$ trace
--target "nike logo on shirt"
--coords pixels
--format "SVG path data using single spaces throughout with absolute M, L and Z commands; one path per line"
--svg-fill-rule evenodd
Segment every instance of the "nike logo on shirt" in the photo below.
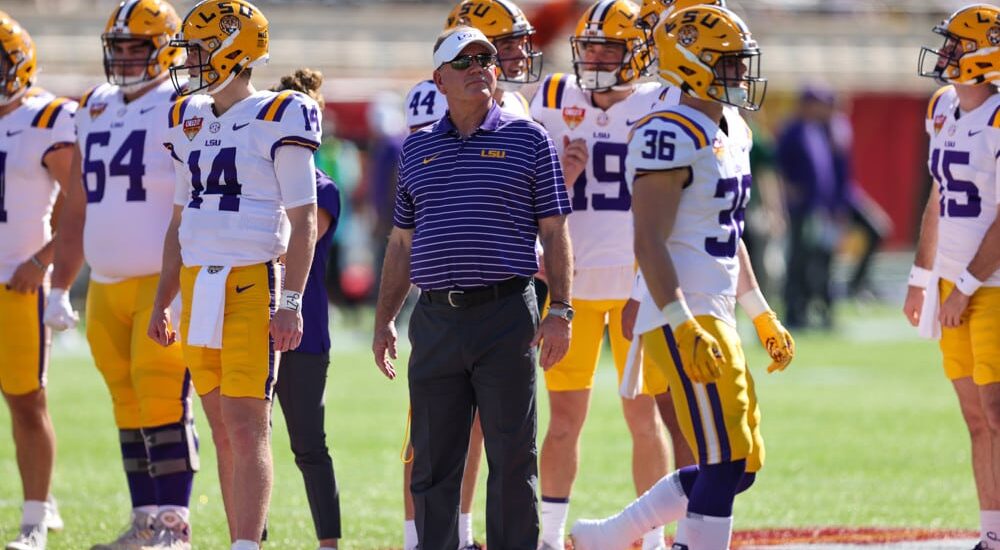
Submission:
M 6 135 L 8 136 L 6 137 L 11 137 L 15 135 L 19 134 L 23 132 L 23 130 L 15 130 L 17 131 L 11 130 L 7 130 Z
M 249 125 L 251 123 L 244 123 L 242 124 L 234 123 L 232 127 L 233 131 L 237 131 Z
M 157 108 L 155 107 L 157 106 L 153 106 L 151 107 L 145 108 L 140 110 L 139 114 L 142 115 L 147 113 Z

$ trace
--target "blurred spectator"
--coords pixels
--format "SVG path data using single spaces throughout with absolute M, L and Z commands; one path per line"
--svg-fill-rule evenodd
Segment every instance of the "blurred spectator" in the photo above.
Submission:
M 785 184 L 786 203 L 789 216 L 789 243 L 784 294 L 786 312 L 784 318 L 787 326 L 796 328 L 808 325 L 811 307 L 817 307 L 822 326 L 829 328 L 833 322 L 833 298 L 830 285 L 830 278 L 833 253 L 849 213 L 850 161 L 851 136 L 849 122 L 844 114 L 836 111 L 833 91 L 820 87 L 807 87 L 801 92 L 797 112 L 780 134 L 777 151 L 778 165 Z
M 371 137 L 369 141 L 366 156 L 366 175 L 364 179 L 366 206 L 371 216 L 371 233 L 374 251 L 374 290 L 379 288 L 385 250 L 388 236 L 393 226 L 393 216 L 399 158 L 402 144 L 408 132 L 401 97 L 390 93 L 379 93 L 372 99 L 367 111 L 367 119 Z

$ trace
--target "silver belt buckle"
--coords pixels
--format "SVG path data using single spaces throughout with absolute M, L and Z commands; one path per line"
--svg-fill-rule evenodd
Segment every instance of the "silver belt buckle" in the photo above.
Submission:
M 461 307 L 459 305 L 454 303 L 453 299 L 453 295 L 457 294 L 460 295 L 466 293 L 462 290 L 449 290 L 447 295 L 448 299 L 448 304 L 455 308 Z

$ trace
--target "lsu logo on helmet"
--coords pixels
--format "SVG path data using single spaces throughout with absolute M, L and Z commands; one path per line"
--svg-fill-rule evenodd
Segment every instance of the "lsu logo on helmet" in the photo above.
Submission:
M 643 0 L 640 9 L 636 24 L 643 32 L 650 55 L 649 63 L 643 69 L 643 75 L 648 76 L 654 75 L 656 70 L 657 54 L 653 38 L 653 31 L 659 22 L 670 18 L 674 13 L 687 8 L 702 5 L 713 5 L 726 8 L 726 0 Z
M 760 77 L 760 50 L 745 23 L 733 11 L 717 6 L 701 5 L 676 12 L 654 29 L 654 41 L 658 54 L 658 77 L 666 84 L 679 87 L 683 92 L 700 99 L 715 101 L 748 110 L 758 110 L 762 104 L 766 89 L 766 79 Z
M 37 64 L 35 46 L 27 31 L 16 21 L 5 12 L 0 11 L 0 106 L 9 104 L 21 97 L 33 85 L 37 71 Z
M 580 86 L 585 89 L 596 91 L 604 91 L 633 82 L 638 79 L 651 62 L 645 34 L 636 24 L 639 11 L 638 6 L 629 0 L 598 0 L 586 11 L 578 22 L 574 35 L 570 38 L 574 70 Z M 599 62 L 592 57 L 596 45 L 601 45 L 603 49 L 620 49 L 621 58 L 615 63 Z
M 943 84 L 977 84 L 1000 81 L 1000 8 L 985 4 L 977 4 L 961 8 L 932 29 L 934 33 L 944 36 L 944 42 L 940 49 L 922 48 L 919 60 L 919 76 L 933 78 Z
M 187 53 L 187 64 L 170 68 L 171 79 L 179 95 L 188 95 L 201 91 L 211 94 L 221 91 L 246 69 L 266 64 L 269 57 L 269 22 L 257 7 L 244 0 L 205 0 L 192 8 L 184 18 L 179 38 L 169 42 L 173 47 L 185 49 Z M 183 85 L 184 73 L 189 73 L 192 79 L 197 79 L 197 84 Z
M 498 51 L 498 66 L 502 69 L 497 81 L 518 84 L 536 82 L 540 80 L 543 64 L 541 52 L 534 49 L 532 38 L 536 31 L 519 7 L 509 0 L 463 0 L 455 6 L 446 19 L 445 30 L 462 25 L 479 29 L 494 45 Z

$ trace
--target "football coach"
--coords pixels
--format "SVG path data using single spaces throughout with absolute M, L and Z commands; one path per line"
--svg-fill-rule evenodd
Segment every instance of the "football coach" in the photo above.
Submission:
M 535 122 L 507 115 L 492 98 L 497 82 L 497 50 L 479 30 L 459 26 L 440 35 L 434 47 L 434 83 L 448 101 L 449 110 L 440 121 L 408 136 L 402 148 L 393 225 L 387 248 L 375 320 L 373 348 L 376 364 L 389 379 L 395 378 L 396 334 L 394 322 L 412 282 L 422 290 L 408 327 L 411 344 L 409 375 L 414 463 L 411 485 L 420 550 L 452 550 L 456 548 L 461 484 L 473 415 L 479 409 L 489 469 L 486 512 L 488 546 L 494 550 L 535 550 L 538 543 L 535 350 L 544 369 L 564 356 L 570 340 L 570 280 L 572 269 L 566 218 L 570 208 L 557 153 L 546 131 Z M 541 322 L 531 277 L 538 269 L 534 245 L 537 236 L 541 239 L 553 306 Z

